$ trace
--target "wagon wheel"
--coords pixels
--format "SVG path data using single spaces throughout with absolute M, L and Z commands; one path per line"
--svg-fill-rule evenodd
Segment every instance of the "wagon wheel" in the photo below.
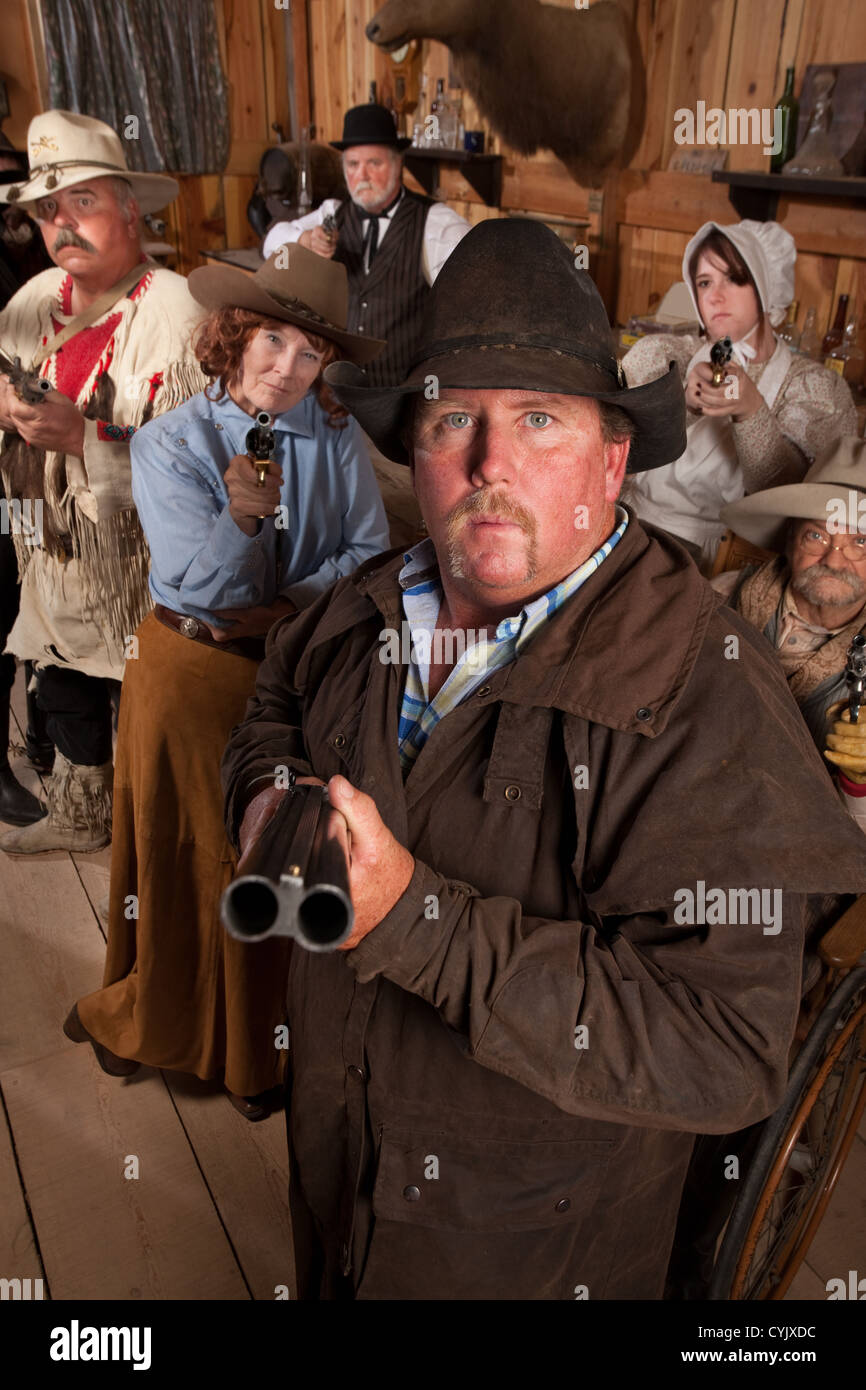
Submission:
M 801 1264 L 824 1213 L 855 1136 L 866 1101 L 866 968 L 858 968 L 845 977 L 816 1021 L 794 1063 L 783 1103 L 767 1122 L 721 1244 L 709 1293 L 711 1299 L 782 1299 Z

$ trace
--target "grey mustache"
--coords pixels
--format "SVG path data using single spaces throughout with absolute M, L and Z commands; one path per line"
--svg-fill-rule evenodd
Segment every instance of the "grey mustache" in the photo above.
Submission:
M 62 228 L 59 232 L 53 248 L 55 252 L 68 246 L 72 246 L 90 252 L 95 252 L 96 248 L 88 241 L 70 229 L 66 228 Z

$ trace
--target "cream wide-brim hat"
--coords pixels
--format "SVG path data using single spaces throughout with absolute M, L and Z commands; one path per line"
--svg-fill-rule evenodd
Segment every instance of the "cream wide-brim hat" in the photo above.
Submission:
M 824 526 L 837 521 L 852 529 L 858 529 L 858 519 L 862 515 L 866 527 L 866 441 L 856 436 L 843 436 L 820 454 L 800 483 L 784 485 L 754 493 L 722 508 L 720 512 L 721 521 L 739 536 L 766 549 L 780 551 L 784 548 L 786 522 L 790 518 L 821 522 Z
M 113 176 L 125 179 L 131 186 L 132 192 L 142 214 L 158 211 L 175 200 L 179 193 L 179 184 L 169 176 L 135 171 L 128 168 L 122 141 L 111 127 L 95 118 L 64 110 L 52 110 L 34 117 L 28 128 L 26 147 L 30 167 L 27 180 L 5 189 L 5 201 L 32 214 L 38 200 L 88 180 Z

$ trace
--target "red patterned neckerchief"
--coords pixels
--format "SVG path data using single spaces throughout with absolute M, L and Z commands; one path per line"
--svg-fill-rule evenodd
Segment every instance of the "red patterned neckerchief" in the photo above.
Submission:
M 54 355 L 57 390 L 77 402 L 84 387 L 98 365 L 98 370 L 94 378 L 91 395 L 95 392 L 100 378 L 107 369 L 112 357 L 114 335 L 121 318 L 121 310 L 109 314 L 107 319 L 81 330 Z M 59 312 L 67 318 L 72 317 L 71 300 L 73 285 L 72 277 L 68 274 L 60 286 L 58 297 Z M 135 301 L 143 294 L 149 283 L 151 272 L 149 266 L 126 297 Z M 51 313 L 54 334 L 59 333 L 65 325 Z

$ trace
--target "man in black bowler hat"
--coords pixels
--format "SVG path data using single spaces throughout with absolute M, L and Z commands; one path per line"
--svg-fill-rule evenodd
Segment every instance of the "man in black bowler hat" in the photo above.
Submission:
M 246 854 L 282 797 L 279 767 L 324 781 L 350 832 L 354 929 L 338 951 L 311 953 L 294 944 L 288 980 L 290 1196 L 298 1296 L 304 1299 L 659 1299 L 695 1133 L 726 1134 L 769 1116 L 782 1096 L 799 998 L 809 895 L 864 891 L 866 843 L 843 809 L 765 640 L 718 599 L 682 547 L 617 504 L 624 473 L 664 465 L 684 449 L 685 401 L 675 370 L 631 390 L 617 362 L 602 299 L 563 243 L 541 223 L 508 218 L 481 223 L 462 241 L 434 287 L 416 355 L 400 386 L 378 387 L 349 363 L 332 364 L 325 378 L 387 456 L 409 467 L 430 535 L 408 553 L 369 561 L 289 624 L 273 629 L 244 722 L 234 730 L 223 764 L 228 835 Z
M 346 265 L 349 281 L 349 331 L 387 340 L 387 348 L 369 369 L 369 381 L 393 386 L 402 381 L 414 352 L 429 291 L 444 262 L 470 227 L 466 221 L 446 205 L 406 189 L 402 182 L 402 152 L 412 142 L 397 135 L 391 113 L 373 102 L 347 110 L 341 139 L 330 143 L 343 153 L 343 170 L 350 196 L 347 201 L 327 200 L 311 214 L 291 222 L 279 222 L 269 229 L 262 251 L 267 258 L 282 244 L 297 241 L 323 256 L 335 258 Z M 335 218 L 336 230 L 329 234 L 321 227 L 326 215 Z

